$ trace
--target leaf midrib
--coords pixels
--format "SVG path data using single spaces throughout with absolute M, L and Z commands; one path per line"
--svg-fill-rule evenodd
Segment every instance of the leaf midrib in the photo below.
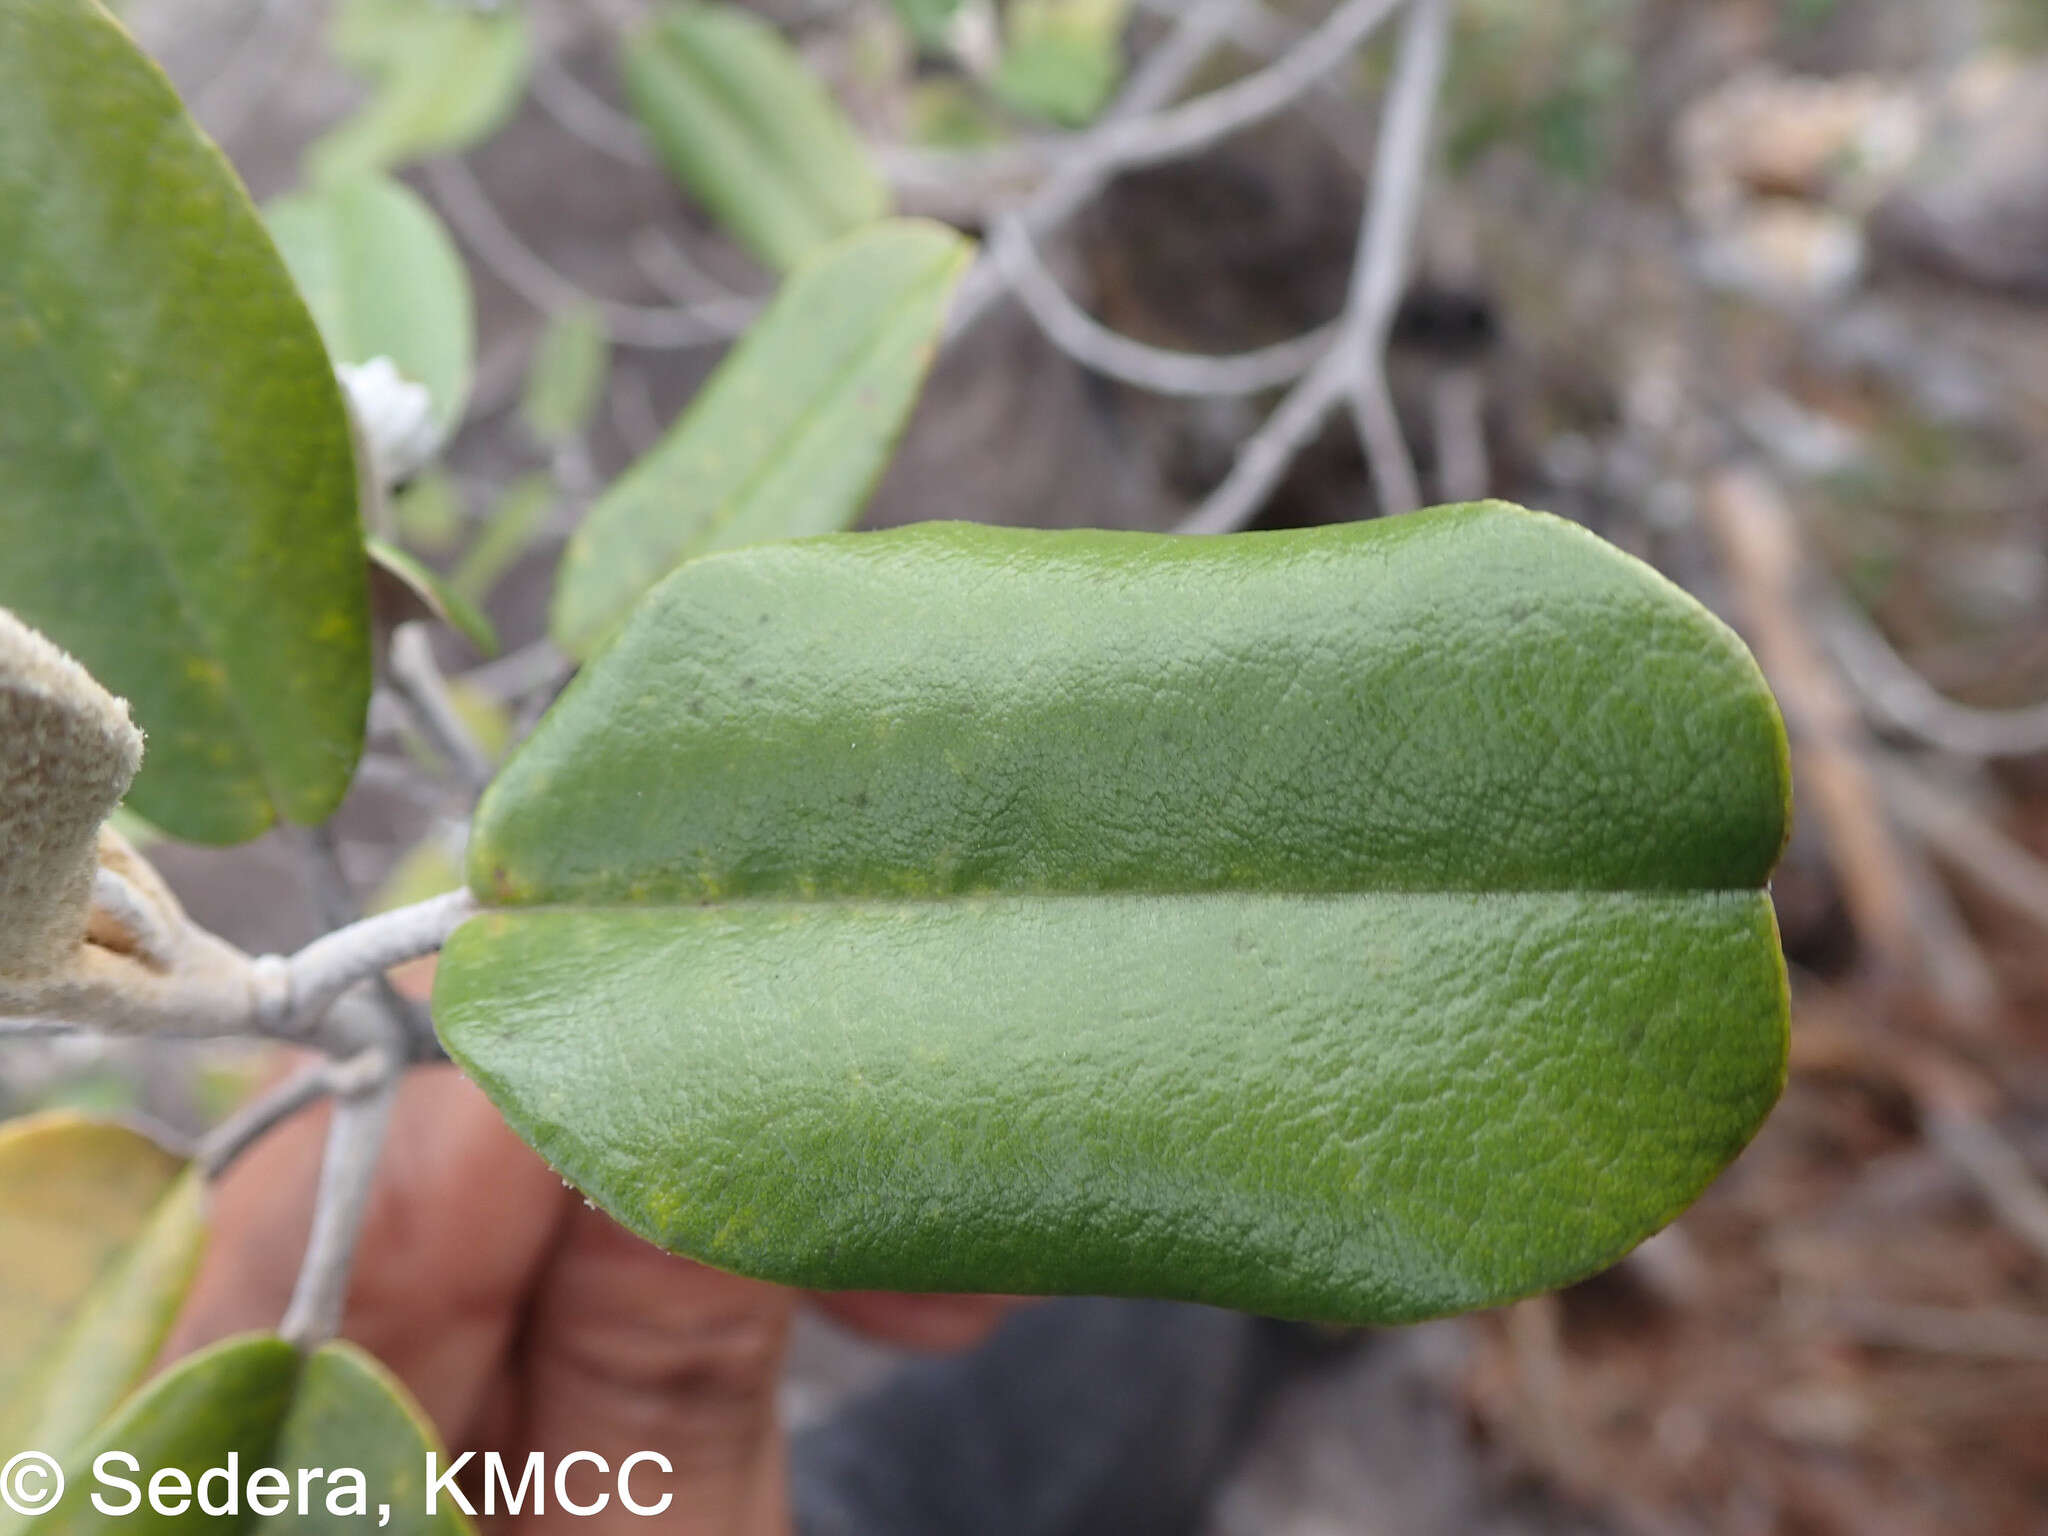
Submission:
M 750 895 L 701 900 L 652 898 L 564 899 L 530 903 L 492 903 L 480 896 L 477 916 L 536 914 L 706 913 L 732 909 L 803 908 L 922 908 L 1075 903 L 1143 904 L 1162 901 L 1232 903 L 1254 898 L 1304 904 L 1333 904 L 1364 899 L 1502 901 L 1533 897 L 1580 896 L 1658 903 L 1696 898 L 1769 895 L 1767 883 L 1753 886 L 1526 886 L 1483 888 L 1433 887 L 1367 887 L 1338 890 L 1271 887 L 1175 888 L 1105 891 L 1026 891 L 992 890 L 924 895 L 872 894 L 788 895 Z

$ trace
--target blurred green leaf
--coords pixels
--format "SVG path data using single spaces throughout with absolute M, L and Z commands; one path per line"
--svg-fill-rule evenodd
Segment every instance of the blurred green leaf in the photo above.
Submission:
M 955 287 L 971 258 L 971 247 L 954 232 L 933 223 L 898 219 L 845 238 L 793 276 L 665 437 L 596 503 L 572 538 L 558 575 L 551 625 L 556 642 L 585 659 L 647 589 L 683 560 L 715 549 L 842 529 L 856 521 L 918 394 Z
M 465 509 L 457 484 L 444 470 L 430 466 L 390 497 L 390 510 L 398 536 L 407 547 L 434 555 L 450 550 L 460 538 L 465 519 Z
M 1093 120 L 1108 103 L 1124 73 L 1122 35 L 1128 16 L 1129 0 L 1012 0 L 1005 13 L 1005 39 L 1001 61 L 990 86 L 996 96 L 1011 107 L 1069 126 L 1082 126 Z
M 949 27 L 961 4 L 961 0 L 891 0 L 896 12 L 920 47 L 932 50 L 940 48 L 946 40 Z
M 1470 0 L 1459 9 L 1443 109 L 1447 155 L 1454 167 L 1466 166 L 1497 145 L 1516 146 L 1559 175 L 1581 180 L 1598 173 L 1607 154 L 1616 112 L 1625 100 L 1633 66 L 1628 39 L 1642 0 L 1564 0 L 1533 7 L 1516 0 Z
M 450 591 L 480 606 L 507 572 L 520 560 L 543 530 L 557 495 L 551 477 L 538 471 L 519 478 L 508 487 L 446 583 Z
M 308 163 L 318 181 L 405 164 L 430 155 L 465 149 L 494 133 L 518 107 L 531 65 L 531 38 L 525 7 L 516 0 L 487 8 L 441 0 L 346 0 L 330 26 L 329 43 L 337 58 L 375 81 L 373 98 L 356 114 L 314 144 L 308 152 Z
M 367 904 L 367 911 L 374 914 L 417 903 L 459 888 L 463 883 L 462 860 L 443 831 L 437 828 L 406 852 L 394 866 Z
M 467 274 L 454 244 L 433 210 L 406 186 L 377 174 L 335 180 L 314 190 L 275 200 L 264 210 L 268 226 L 337 363 L 362 364 L 380 356 L 390 358 L 402 376 L 425 387 L 433 403 L 435 420 L 444 436 L 459 422 L 470 385 L 474 350 L 473 304 Z
M 830 239 L 885 215 L 888 193 L 851 124 L 799 56 L 770 24 L 734 6 L 687 4 L 669 7 L 624 44 L 622 66 L 627 92 L 664 163 L 739 239 L 771 266 L 790 270 Z
M 0 7 L 0 491 L 0 602 L 71 652 L 108 688 L 127 697 L 149 745 L 130 797 L 136 810 L 179 838 L 224 844 L 256 836 L 279 817 L 317 823 L 341 800 L 361 750 L 371 678 L 366 587 L 349 420 L 317 328 L 231 167 L 185 114 L 166 80 L 113 19 L 91 0 L 5 0 Z
M 162 1344 L 198 1264 L 205 1237 L 201 1181 L 174 1156 L 134 1130 L 67 1112 L 52 1112 L 0 1126 L 0 1461 L 25 1448 L 61 1456 L 78 1446 L 141 1378 Z
M 1007 136 L 1002 124 L 980 97 L 959 80 L 942 78 L 920 81 L 912 89 L 909 101 L 909 136 L 912 142 L 937 148 L 962 149 L 982 147 L 999 142 Z
M 609 363 L 609 342 L 601 316 L 591 304 L 577 304 L 551 313 L 534 349 L 521 408 L 528 429 L 541 444 L 554 447 L 583 433 L 602 395 Z
M 374 536 L 365 541 L 370 560 L 405 586 L 429 612 L 458 632 L 483 656 L 496 655 L 500 645 L 494 626 L 470 599 L 412 554 Z

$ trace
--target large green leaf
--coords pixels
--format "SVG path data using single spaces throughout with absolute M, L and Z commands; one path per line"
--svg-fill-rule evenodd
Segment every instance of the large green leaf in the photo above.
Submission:
M 143 1375 L 162 1343 L 201 1257 L 205 1234 L 200 1182 L 181 1161 L 135 1131 L 60 1111 L 0 1126 L 0 1462 L 25 1448 L 64 1453 L 83 1441 Z
M 609 365 L 609 346 L 601 314 L 589 303 L 570 305 L 551 314 L 534 348 L 521 403 L 521 415 L 534 438 L 545 447 L 554 448 L 584 433 L 603 390 Z
M 516 0 L 487 7 L 439 0 L 345 0 L 332 25 L 328 41 L 337 57 L 376 80 L 376 90 L 369 104 L 310 148 L 308 162 L 316 179 L 344 178 L 366 171 L 403 165 L 430 155 L 464 149 L 494 133 L 517 109 L 531 66 L 532 44 L 525 6 Z
M 674 4 L 625 43 L 621 66 L 629 97 L 667 168 L 767 264 L 784 269 L 795 267 L 823 243 L 887 213 L 888 194 L 852 126 L 798 56 L 771 25 L 733 5 Z
M 845 238 L 793 277 L 664 438 L 599 500 L 571 540 L 558 577 L 551 627 L 558 645 L 586 657 L 647 589 L 683 560 L 702 553 L 780 538 L 841 530 L 856 521 L 918 394 L 955 286 L 969 263 L 972 247 L 943 226 L 919 221 L 892 221 Z
M 470 386 L 474 347 L 473 305 L 467 275 L 453 242 L 433 211 L 410 188 L 382 176 L 365 174 L 271 202 L 264 211 L 268 226 L 337 363 L 363 364 L 379 356 L 390 358 L 402 376 L 424 387 L 433 403 L 435 421 L 445 436 L 460 419 Z
M 999 67 L 991 83 L 995 95 L 1012 106 L 1073 127 L 1092 121 L 1107 104 L 1123 74 L 1122 36 L 1130 0 L 1014 0 L 1005 10 L 1005 44 Z
M 305 823 L 325 818 L 345 792 L 361 747 L 370 683 L 367 596 L 347 417 L 325 351 L 280 259 L 228 164 L 187 119 L 167 82 L 107 13 L 89 0 L 0 0 L 0 601 L 76 655 L 101 682 L 130 700 L 149 747 L 130 799 L 145 816 L 182 838 L 223 843 L 257 835 L 280 814 Z
M 375 1528 L 401 1536 L 460 1536 L 472 1526 L 445 1497 L 432 1517 L 426 1513 L 424 1469 L 429 1450 L 441 1455 L 440 1443 L 402 1387 L 368 1356 L 347 1344 L 329 1344 L 305 1359 L 280 1338 L 245 1334 L 186 1358 L 136 1396 L 66 1466 L 66 1492 L 60 1505 L 33 1525 L 38 1536 L 129 1532 L 149 1536 L 220 1528 L 267 1536 Z M 150 1500 L 150 1478 L 166 1467 L 184 1473 L 185 1487 L 163 1489 L 167 1501 L 183 1495 L 192 1501 L 182 1513 L 157 1513 Z M 104 1451 L 124 1452 L 140 1466 L 112 1462 L 106 1471 L 133 1484 L 132 1492 L 94 1477 L 94 1460 Z M 108 1514 L 93 1507 L 94 1493 L 116 1510 L 132 1499 L 140 1506 L 125 1514 Z M 227 1467 L 233 1454 L 240 1479 L 202 1478 L 210 1469 Z M 284 1482 L 252 1483 L 252 1471 L 275 1468 Z M 357 1513 L 352 1482 L 340 1469 L 360 1472 L 362 1511 Z M 208 1515 L 197 1501 L 202 1490 L 220 1515 Z M 232 1489 L 234 1511 L 224 1512 Z
M 469 883 L 490 904 L 443 952 L 434 1007 L 446 1047 L 552 1164 L 634 1231 L 723 1268 L 807 1286 L 1151 1294 L 1345 1322 L 1404 1319 L 1495 1303 L 1589 1273 L 1671 1219 L 1746 1142 L 1781 1088 L 1788 1019 L 1766 879 L 1786 833 L 1788 766 L 1781 720 L 1752 660 L 1723 625 L 1649 569 L 1562 521 L 1490 502 L 1368 524 L 1210 540 L 937 525 L 768 546 L 690 563 L 656 590 L 557 704 L 478 808 Z

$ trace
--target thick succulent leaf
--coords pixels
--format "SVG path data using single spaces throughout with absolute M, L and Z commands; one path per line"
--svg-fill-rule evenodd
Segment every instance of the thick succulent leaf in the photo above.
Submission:
M 534 349 L 521 404 L 522 418 L 537 441 L 550 448 L 575 438 L 585 430 L 603 391 L 609 364 L 609 345 L 601 315 L 590 304 L 575 304 L 552 313 Z
M 140 1379 L 160 1347 L 194 1273 L 205 1241 L 201 1184 L 180 1160 L 133 1130 L 67 1113 L 51 1113 L 0 1126 L 0 1462 L 26 1448 L 60 1455 L 81 1443 Z
M 337 363 L 364 364 L 379 356 L 389 358 L 402 376 L 424 387 L 433 402 L 435 422 L 445 436 L 460 419 L 470 386 L 474 348 L 473 304 L 467 274 L 450 236 L 432 210 L 408 188 L 383 176 L 363 174 L 271 202 L 264 211 L 268 226 Z
M 238 1529 L 250 1533 L 328 1532 L 354 1526 L 413 1536 L 461 1536 L 473 1527 L 443 1498 L 435 1516 L 425 1514 L 425 1455 L 430 1450 L 443 1454 L 432 1430 L 403 1388 L 369 1357 L 347 1344 L 327 1344 L 307 1359 L 276 1336 L 256 1334 L 233 1338 L 186 1358 L 134 1397 L 67 1462 L 65 1498 L 32 1526 L 38 1536 L 80 1536 L 132 1532 L 155 1536 L 190 1530 Z M 140 1464 L 140 1472 L 115 1463 L 108 1470 L 134 1483 L 142 1503 L 133 1513 L 109 1515 L 93 1507 L 94 1492 L 118 1509 L 130 1495 L 93 1478 L 94 1459 L 108 1450 L 124 1452 Z M 149 1501 L 150 1475 L 166 1467 L 184 1472 L 192 1502 L 181 1514 L 156 1514 Z M 237 1456 L 241 1482 L 215 1476 L 202 1489 L 216 1510 L 223 1509 L 232 1489 L 236 1513 L 210 1517 L 198 1503 L 200 1475 L 227 1464 Z M 252 1506 L 248 1477 L 257 1468 L 277 1468 L 287 1490 L 280 1510 L 276 1483 L 256 1485 L 262 1508 Z M 352 1480 L 326 1472 L 346 1468 L 362 1473 L 362 1509 L 357 1511 Z M 307 1508 L 298 1509 L 301 1469 L 322 1469 L 306 1480 Z M 15 1528 L 0 1520 L 0 1534 L 15 1536 Z
M 447 1048 L 551 1163 L 636 1232 L 720 1267 L 809 1287 L 1144 1293 L 1338 1321 L 1403 1320 L 1512 1299 L 1608 1264 L 1688 1203 L 1751 1136 L 1783 1082 L 1787 998 L 1765 881 L 1786 833 L 1788 766 L 1781 720 L 1753 662 L 1729 631 L 1662 578 L 1571 524 L 1492 502 L 1352 526 L 1211 540 L 940 525 L 763 547 L 690 563 L 658 588 L 552 710 L 478 808 L 469 883 L 490 904 L 443 952 L 434 1009 Z
M 955 287 L 971 259 L 971 247 L 947 228 L 923 221 L 892 221 L 845 238 L 792 278 L 663 439 L 598 500 L 570 542 L 558 578 L 551 625 L 558 645 L 585 658 L 655 582 L 689 557 L 751 543 L 842 530 L 857 520 L 916 399 Z
M 367 600 L 347 416 L 319 336 L 267 234 L 227 163 L 186 117 L 167 82 L 108 14 L 90 0 L 0 0 L 0 401 L 0 602 L 74 654 L 102 683 L 129 700 L 149 747 L 130 799 L 141 813 L 183 839 L 223 843 L 257 835 L 278 816 L 317 822 L 340 801 L 361 748 L 370 682 Z
M 681 4 L 669 7 L 623 45 L 622 70 L 628 96 L 668 170 L 764 262 L 781 269 L 793 268 L 830 240 L 886 214 L 888 195 L 855 130 L 793 49 L 770 24 L 733 5 Z
M 336 56 L 376 81 L 374 97 L 354 116 L 312 146 L 307 159 L 316 180 L 340 179 L 470 147 L 496 131 L 517 110 L 531 66 L 532 44 L 526 8 L 517 0 L 486 7 L 435 0 L 348 0 L 335 16 L 328 40 Z
M 1007 104 L 1072 127 L 1090 123 L 1106 106 L 1123 74 L 1122 34 L 1129 10 L 1128 0 L 1015 0 L 1006 8 L 1005 43 L 1000 65 L 991 83 L 994 93 Z

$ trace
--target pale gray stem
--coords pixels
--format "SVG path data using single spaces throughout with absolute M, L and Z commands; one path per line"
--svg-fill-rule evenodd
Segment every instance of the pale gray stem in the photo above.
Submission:
M 574 664 L 550 639 L 543 637 L 461 674 L 463 682 L 502 701 L 513 701 L 545 688 L 553 688 L 573 669 Z
M 1422 504 L 1420 484 L 1392 398 L 1381 358 L 1369 354 L 1365 366 L 1354 374 L 1346 386 L 1353 418 L 1374 482 L 1376 500 L 1381 514 L 1390 515 L 1413 511 Z
M 593 297 L 547 263 L 507 226 L 469 170 L 458 158 L 444 157 L 427 162 L 426 177 L 436 199 L 462 237 L 502 281 L 544 314 L 578 303 L 590 305 L 601 315 L 611 340 L 618 345 L 655 349 L 692 347 L 725 341 L 745 330 L 760 309 L 752 300 L 719 300 L 685 306 L 649 307 Z
M 1295 386 L 1256 433 L 1241 447 L 1225 480 L 1174 530 L 1184 534 L 1219 534 L 1237 531 L 1249 523 L 1273 492 L 1296 457 L 1317 434 L 1344 394 L 1352 370 L 1341 352 L 1349 345 L 1347 328 L 1316 368 Z
M 1163 395 L 1203 397 L 1242 396 L 1280 387 L 1301 376 L 1330 347 L 1338 327 L 1333 323 L 1287 341 L 1234 355 L 1207 355 L 1152 346 L 1114 332 L 1081 309 L 1045 268 L 1022 221 L 1012 216 L 1001 221 L 991 242 L 991 252 L 1014 292 L 1048 339 L 1078 362 L 1100 374 Z
M 399 625 L 391 636 L 388 667 L 391 683 L 434 749 L 447 760 L 472 794 L 480 793 L 494 776 L 493 764 L 456 708 L 433 652 L 431 637 L 422 623 L 412 622 Z
M 197 1162 L 207 1179 L 217 1178 L 248 1149 L 278 1125 L 334 1090 L 335 1064 L 324 1060 L 311 1063 L 236 1111 L 202 1139 L 197 1154 Z
M 1431 122 L 1448 52 L 1450 0 L 1412 0 L 1401 33 L 1374 159 L 1373 175 L 1358 259 L 1353 271 L 1349 308 L 1355 329 L 1345 344 L 1355 371 L 1346 385 L 1354 420 L 1372 465 L 1381 512 L 1390 514 L 1411 511 L 1422 503 L 1419 482 L 1395 413 L 1382 364 L 1386 342 L 1405 282 L 1429 156 Z
M 655 162 L 636 120 L 618 110 L 584 85 L 545 50 L 531 75 L 530 87 L 535 100 L 560 127 L 587 145 L 626 164 L 645 166 Z
M 1420 504 L 1419 484 L 1386 385 L 1382 353 L 1402 288 L 1427 159 L 1432 104 L 1441 82 L 1448 35 L 1449 0 L 1411 0 L 1383 115 L 1372 189 L 1362 218 L 1348 300 L 1337 338 L 1316 368 L 1304 377 L 1241 451 L 1229 475 L 1176 530 L 1185 533 L 1228 533 L 1242 528 L 1257 514 L 1301 450 L 1312 440 L 1338 402 L 1348 400 L 1375 479 L 1377 497 L 1383 512 L 1406 511 Z M 1296 55 L 1330 33 L 1335 17 L 1296 50 Z M 1370 9 L 1361 2 L 1345 11 Z
M 474 897 L 466 888 L 357 921 L 311 942 L 288 960 L 290 1018 L 278 1033 L 297 1039 L 296 1028 L 305 1021 L 318 1019 L 346 990 L 402 962 L 433 952 L 477 909 Z
M 309 897 L 321 929 L 332 931 L 346 927 L 360 915 L 355 896 L 342 864 L 338 845 L 331 824 L 322 823 L 300 830 L 299 839 L 304 854 L 303 869 Z
M 1437 471 L 1437 491 L 1441 502 L 1456 503 L 1478 500 L 1487 494 L 1490 476 L 1484 426 L 1485 399 L 1484 378 L 1479 368 L 1466 364 L 1454 364 L 1440 371 L 1432 386 L 1431 412 Z
M 1924 680 L 1865 618 L 1839 601 L 1823 611 L 1818 628 L 1827 650 L 1866 706 L 1866 712 L 1881 722 L 1927 743 L 1961 755 L 1983 758 L 2032 755 L 2048 750 L 2048 703 L 2007 710 L 1982 709 L 1954 703 Z
M 1345 59 L 1403 0 L 1348 0 L 1275 63 L 1236 82 L 1171 109 L 1141 118 L 1107 124 L 1091 157 L 1105 174 L 1184 157 L 1288 108 Z M 1209 34 L 1208 47 L 1228 34 L 1233 7 L 1219 7 Z
M 1040 235 L 1061 224 L 1121 169 L 1148 161 L 1153 142 L 1143 130 L 1174 115 L 1155 112 L 1174 98 L 1228 33 L 1240 0 L 1202 0 L 1143 62 L 1101 125 L 1083 136 L 1016 214 L 1030 234 Z M 1351 0 L 1286 59 L 1189 106 L 1224 100 L 1221 114 L 1212 111 L 1200 121 L 1220 123 L 1209 139 L 1190 142 L 1182 154 L 1284 108 L 1301 89 L 1292 85 L 1295 73 L 1308 66 L 1311 79 L 1336 63 L 1397 0 Z M 949 321 L 949 338 L 968 330 L 1005 291 L 1005 279 L 991 257 L 985 255 L 963 282 Z M 1327 46 L 1331 37 L 1349 39 L 1333 51 Z M 1275 100 L 1272 85 L 1276 79 L 1282 88 Z M 1375 14 L 1358 25 L 1367 10 Z
M 365 1051 L 336 1070 L 332 1084 L 335 1098 L 308 1242 L 298 1279 L 280 1327 L 281 1335 L 305 1353 L 333 1338 L 340 1329 L 354 1257 L 397 1090 L 404 1053 L 396 1039 Z M 365 1015 L 390 1028 L 382 1010 L 364 998 Z

